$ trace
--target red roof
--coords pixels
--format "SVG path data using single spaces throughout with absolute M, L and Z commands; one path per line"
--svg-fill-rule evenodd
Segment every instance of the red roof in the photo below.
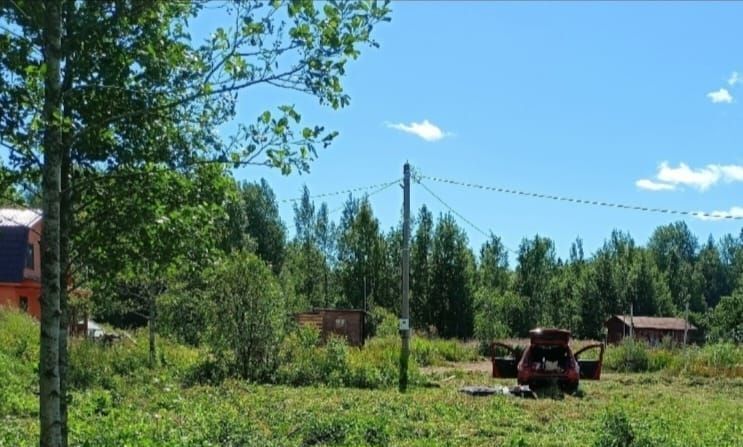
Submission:
M 693 324 L 689 323 L 687 324 L 683 318 L 635 316 L 631 318 L 629 315 L 616 315 L 611 318 L 616 318 L 623 322 L 625 325 L 629 326 L 631 321 L 635 329 L 678 330 L 676 331 L 683 331 L 687 326 L 689 330 L 695 330 L 697 329 Z

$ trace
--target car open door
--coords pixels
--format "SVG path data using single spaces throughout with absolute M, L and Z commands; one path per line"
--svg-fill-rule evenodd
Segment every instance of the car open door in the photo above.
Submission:
M 491 343 L 492 361 L 493 366 L 492 375 L 495 378 L 517 378 L 517 366 L 520 359 L 517 356 L 517 352 L 514 347 L 498 342 Z M 510 353 L 510 357 L 500 357 L 496 356 L 497 348 L 503 348 Z
M 599 380 L 600 378 L 604 352 L 605 347 L 603 343 L 596 343 L 594 344 L 588 345 L 574 353 L 574 356 L 579 365 L 580 373 L 580 379 L 591 380 Z M 598 359 L 590 359 L 582 360 L 579 358 L 581 354 L 589 350 L 600 348 Z

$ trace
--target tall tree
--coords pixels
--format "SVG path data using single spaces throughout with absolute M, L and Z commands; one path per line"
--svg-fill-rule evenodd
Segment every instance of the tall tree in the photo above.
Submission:
M 647 246 L 660 270 L 666 277 L 675 306 L 679 309 L 683 309 L 689 301 L 693 306 L 701 303 L 699 288 L 692 280 L 693 266 L 696 260 L 698 244 L 697 238 L 693 235 L 685 222 L 681 221 L 658 227 L 650 237 Z
M 334 300 L 335 293 L 332 282 L 332 274 L 333 270 L 336 266 L 337 252 L 337 229 L 335 223 L 330 220 L 327 203 L 322 203 L 316 215 L 315 229 L 315 241 L 319 250 L 323 256 L 323 293 L 325 305 L 330 305 Z
M 491 234 L 482 247 L 480 251 L 479 268 L 479 275 L 480 285 L 492 289 L 502 291 L 506 289 L 509 285 L 510 277 L 508 270 L 508 254 L 506 249 L 502 242 L 500 237 Z
M 384 288 L 383 276 L 385 263 L 385 242 L 384 237 L 380 230 L 379 221 L 374 215 L 369 199 L 365 197 L 358 204 L 358 209 L 353 216 L 349 213 L 350 220 L 342 221 L 338 240 L 339 270 L 339 280 L 343 293 L 342 304 L 356 308 L 363 308 L 366 302 L 368 307 L 376 303 L 387 307 L 392 303 L 378 302 L 385 295 L 377 296 Z
M 411 264 L 410 281 L 412 323 L 418 328 L 426 328 L 434 323 L 430 299 L 431 291 L 431 264 L 434 222 L 432 214 L 424 204 L 420 209 L 417 216 L 415 233 L 412 239 L 411 248 Z
M 261 179 L 258 183 L 241 183 L 240 188 L 241 203 L 245 210 L 245 231 L 254 242 L 256 254 L 276 273 L 280 272 L 283 261 L 286 235 L 286 230 L 279 215 L 278 204 L 273 190 L 265 179 Z
M 528 300 L 528 306 L 531 311 L 531 326 L 546 323 L 550 298 L 549 291 L 549 286 L 557 267 L 557 263 L 553 240 L 537 235 L 532 239 L 524 239 L 519 247 L 518 262 L 516 269 L 514 288 L 517 293 Z
M 370 33 L 377 22 L 388 19 L 388 6 L 361 2 L 328 3 L 319 11 L 313 2 L 288 2 L 282 24 L 276 13 L 282 3 L 226 2 L 222 6 L 235 21 L 234 28 L 218 28 L 203 45 L 194 45 L 186 30 L 188 20 L 202 9 L 203 3 L 54 0 L 43 5 L 27 0 L 0 3 L 0 86 L 0 142 L 10 149 L 13 167 L 23 172 L 44 172 L 42 187 L 47 234 L 42 270 L 46 272 L 43 288 L 45 315 L 42 332 L 47 338 L 40 365 L 40 377 L 59 375 L 51 365 L 60 359 L 48 345 L 58 343 L 63 350 L 67 328 L 48 326 L 64 320 L 65 309 L 58 305 L 67 267 L 59 264 L 61 253 L 72 251 L 59 246 L 72 224 L 59 217 L 73 214 L 60 207 L 75 208 L 77 190 L 85 185 L 86 173 L 135 166 L 144 161 L 171 167 L 205 160 L 274 166 L 288 174 L 292 169 L 307 170 L 319 146 L 327 146 L 335 135 L 316 125 L 295 131 L 301 116 L 290 106 L 280 106 L 277 117 L 266 111 L 252 124 L 238 126 L 237 131 L 222 141 L 213 130 L 233 118 L 239 90 L 263 84 L 307 93 L 336 109 L 349 102 L 340 82 L 349 60 L 358 57 L 360 44 L 373 44 Z M 56 436 L 55 427 L 64 425 L 64 416 L 54 416 L 62 398 L 52 379 L 51 400 L 41 399 L 42 445 L 65 445 L 64 435 Z
M 305 301 L 315 306 L 322 305 L 324 296 L 322 291 L 318 286 L 317 276 L 324 270 L 325 263 L 316 244 L 315 215 L 315 205 L 311 198 L 308 187 L 304 185 L 302 196 L 299 202 L 294 204 L 295 242 L 300 251 L 299 255 L 302 261 L 304 270 L 299 280 L 297 292 L 304 297 Z
M 465 338 L 472 336 L 474 320 L 473 307 L 475 272 L 474 256 L 468 246 L 468 240 L 466 234 L 457 224 L 452 215 L 446 214 L 439 218 L 434 231 L 431 261 L 431 288 L 430 297 L 435 325 L 442 336 Z

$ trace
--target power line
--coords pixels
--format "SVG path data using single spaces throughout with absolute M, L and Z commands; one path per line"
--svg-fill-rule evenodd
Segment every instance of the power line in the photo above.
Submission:
M 458 212 L 430 189 L 422 182 L 417 183 L 422 187 L 433 197 L 443 205 L 451 212 L 457 216 L 473 228 L 484 236 L 489 238 L 489 234 L 476 225 L 471 221 Z
M 432 196 L 444 206 L 452 213 L 454 214 L 477 231 L 487 238 L 488 238 L 494 233 L 487 233 L 471 221 L 465 217 L 451 206 L 424 184 L 417 177 L 416 182 L 428 192 Z M 507 246 L 501 241 L 501 243 L 506 250 L 514 254 L 518 255 L 518 251 L 514 250 Z
M 370 197 L 382 192 L 393 186 L 397 184 L 399 184 L 399 180 L 394 182 L 390 182 L 384 186 L 381 187 L 367 194 L 366 197 Z M 329 211 L 329 214 L 333 214 L 344 209 L 345 205 L 346 204 L 344 204 L 340 206 L 333 209 L 333 210 Z
M 420 178 L 428 179 L 433 181 L 461 186 L 471 188 L 523 196 L 576 203 L 580 204 L 624 209 L 647 212 L 710 218 L 718 219 L 743 220 L 743 216 L 717 212 L 687 211 L 662 208 L 657 208 L 623 204 L 603 201 L 590 200 L 524 191 L 507 188 L 496 187 L 464 182 L 436 177 L 421 175 Z
M 313 199 L 335 196 L 340 195 L 350 194 L 356 192 L 380 188 L 379 191 L 373 193 L 380 192 L 388 187 L 399 183 L 401 179 L 397 179 L 392 181 L 383 183 L 359 187 L 343 190 L 327 193 L 312 195 L 308 198 Z M 297 202 L 302 200 L 302 196 L 297 198 L 284 199 L 280 201 L 282 203 Z

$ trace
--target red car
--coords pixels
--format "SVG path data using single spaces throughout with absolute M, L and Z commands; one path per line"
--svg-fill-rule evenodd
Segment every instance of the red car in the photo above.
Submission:
M 502 343 L 496 342 L 492 344 L 493 377 L 502 378 L 516 378 L 519 385 L 529 385 L 532 389 L 548 383 L 556 383 L 563 391 L 571 393 L 577 390 L 580 379 L 593 380 L 599 380 L 604 352 L 604 344 L 598 343 L 588 345 L 573 354 L 569 344 L 571 334 L 568 330 L 536 328 L 530 331 L 530 344 L 519 357 L 517 348 Z M 579 356 L 587 350 L 600 348 L 599 359 L 585 360 L 580 360 Z M 511 353 L 511 357 L 496 357 L 495 352 L 497 347 L 505 348 Z

